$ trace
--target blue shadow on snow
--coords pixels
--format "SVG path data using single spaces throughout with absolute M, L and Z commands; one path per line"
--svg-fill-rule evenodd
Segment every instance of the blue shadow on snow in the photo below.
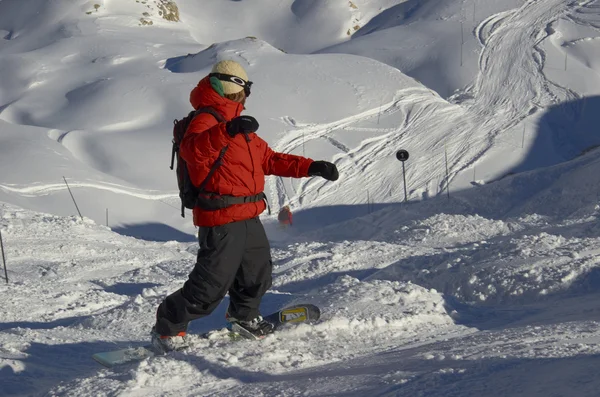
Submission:
M 130 296 L 134 296 L 141 295 L 144 289 L 148 288 L 152 288 L 160 286 L 160 284 L 152 283 L 117 283 L 110 286 L 104 286 L 103 288 L 105 292 L 121 295 Z
M 105 342 L 86 342 L 63 344 L 47 344 L 32 342 L 25 352 L 27 356 L 22 359 L 18 359 L 14 361 L 22 361 L 25 367 L 16 371 L 9 365 L 3 366 L 0 370 L 0 396 L 21 396 L 44 395 L 51 389 L 64 382 L 69 382 L 78 378 L 84 378 L 98 372 L 102 367 L 91 358 L 94 353 L 117 349 L 117 344 Z
M 196 241 L 196 237 L 194 235 L 182 232 L 168 225 L 160 223 L 148 223 L 144 224 L 134 224 L 124 225 L 117 227 L 113 227 L 112 230 L 116 233 L 123 235 L 137 238 L 142 240 L 162 242 L 171 241 L 188 242 L 192 242 Z
M 571 160 L 600 145 L 600 96 L 595 96 L 562 103 L 548 108 L 536 126 L 536 137 L 524 160 L 510 171 L 509 175 L 550 166 Z

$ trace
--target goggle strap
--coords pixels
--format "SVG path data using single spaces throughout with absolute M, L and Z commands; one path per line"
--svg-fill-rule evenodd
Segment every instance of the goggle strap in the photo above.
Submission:
M 237 76 L 225 74 L 217 73 L 212 73 L 208 75 L 211 77 L 215 77 L 222 81 L 229 82 L 231 82 L 238 85 L 242 87 L 250 86 L 253 82 L 247 81 Z

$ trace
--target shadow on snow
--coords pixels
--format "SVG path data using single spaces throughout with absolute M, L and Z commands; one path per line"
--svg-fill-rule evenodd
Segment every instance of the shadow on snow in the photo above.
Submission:
M 119 234 L 132 237 L 143 240 L 151 241 L 164 242 L 168 241 L 191 242 L 197 241 L 194 235 L 182 232 L 168 225 L 159 223 L 146 223 L 144 224 L 134 224 L 124 225 L 117 227 L 113 227 L 112 231 Z

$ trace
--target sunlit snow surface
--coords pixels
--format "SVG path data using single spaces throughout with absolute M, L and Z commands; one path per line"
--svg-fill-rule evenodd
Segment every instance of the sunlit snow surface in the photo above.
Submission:
M 155 1 L 0 0 L 0 229 L 4 241 L 10 282 L 0 286 L 0 396 L 39 396 L 596 396 L 598 381 L 600 213 L 599 132 L 600 6 L 596 1 L 394 0 L 318 1 L 178 0 L 181 22 L 162 20 Z M 245 112 L 260 120 L 259 134 L 276 150 L 336 162 L 341 180 L 267 178 L 267 192 L 274 215 L 262 215 L 273 247 L 274 282 L 262 305 L 264 314 L 291 303 L 310 301 L 323 308 L 323 322 L 313 326 L 299 326 L 254 343 L 195 338 L 190 350 L 107 371 L 91 359 L 92 353 L 147 343 L 156 308 L 165 295 L 181 287 L 194 263 L 197 243 L 191 217 L 181 219 L 174 174 L 169 168 L 172 120 L 189 112 L 188 93 L 218 59 L 234 59 L 243 64 L 255 84 Z M 191 324 L 194 335 L 223 327 L 227 298 L 209 318 Z M 273 218 L 282 205 L 292 205 L 294 227 L 280 230 Z M 402 168 L 394 155 L 401 147 L 411 153 L 405 167 L 409 203 L 404 203 Z M 63 176 L 69 185 L 84 219 L 77 214 Z

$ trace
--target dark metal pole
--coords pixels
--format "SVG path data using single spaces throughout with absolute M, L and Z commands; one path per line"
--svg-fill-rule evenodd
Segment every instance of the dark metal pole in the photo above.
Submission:
M 64 181 L 67 187 L 70 194 L 75 205 L 79 215 L 82 220 L 83 220 L 82 214 L 81 213 L 76 202 L 74 197 L 68 184 L 65 177 L 63 176 Z
M 407 202 L 407 190 L 406 177 L 405 166 L 405 162 L 402 162 L 403 172 L 404 189 L 405 197 L 405 202 Z
M 399 150 L 396 154 L 396 158 L 400 161 L 402 162 L 403 177 L 404 187 L 405 199 L 404 201 L 406 204 L 408 195 L 407 194 L 406 174 L 405 167 L 405 163 L 409 158 L 409 152 L 403 149 Z
M 9 280 L 8 279 L 6 263 L 5 254 L 2 237 L 1 232 L 0 230 L 0 247 L 2 255 L 2 258 L 4 266 L 6 283 L 8 284 Z
M 446 170 L 447 186 L 446 184 L 447 196 L 449 200 L 450 198 L 450 192 L 449 185 L 450 187 L 449 170 L 448 163 L 447 148 L 445 148 L 445 158 Z

